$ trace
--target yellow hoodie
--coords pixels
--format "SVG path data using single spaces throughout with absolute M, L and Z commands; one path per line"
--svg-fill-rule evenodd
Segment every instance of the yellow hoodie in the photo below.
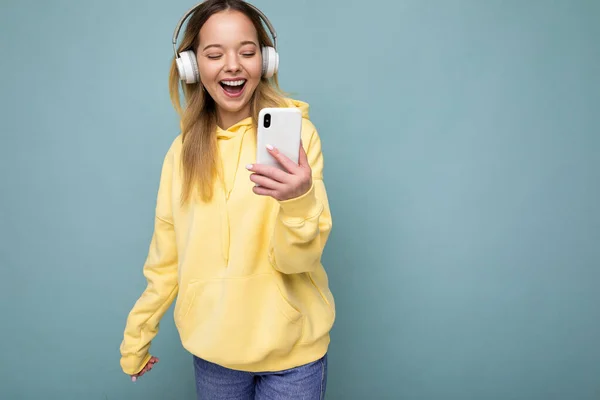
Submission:
M 323 161 L 320 138 L 308 115 L 308 104 L 290 99 L 287 106 L 300 108 L 303 114 L 302 141 L 313 173 L 313 186 L 304 196 L 280 202 L 270 197 L 254 195 L 247 165 L 255 162 L 256 148 L 256 133 L 251 118 L 244 119 L 227 130 L 217 128 L 218 144 L 223 170 L 223 178 L 216 181 L 214 198 L 208 203 L 193 202 L 188 207 L 180 207 L 179 200 L 182 186 L 180 161 L 182 145 L 181 134 L 174 140 L 164 159 L 156 205 L 155 226 L 143 272 L 147 280 L 147 287 L 128 316 L 121 346 L 121 365 L 124 372 L 131 375 L 138 373 L 148 361 L 151 341 L 158 333 L 160 320 L 175 299 L 174 318 L 183 347 L 196 356 L 228 368 L 255 372 L 283 370 L 314 361 L 326 353 L 330 341 L 329 332 L 335 320 L 335 302 L 329 289 L 327 275 L 321 263 L 321 256 L 332 226 L 332 222 L 323 177 Z

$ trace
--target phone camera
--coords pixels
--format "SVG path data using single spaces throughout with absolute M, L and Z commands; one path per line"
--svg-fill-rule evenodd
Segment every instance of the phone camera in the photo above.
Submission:
M 266 128 L 270 127 L 271 123 L 271 115 L 267 113 L 264 117 L 264 127 Z

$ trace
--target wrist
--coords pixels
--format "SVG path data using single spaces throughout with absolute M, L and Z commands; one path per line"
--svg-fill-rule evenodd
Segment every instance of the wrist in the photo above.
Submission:
M 279 201 L 282 212 L 285 217 L 293 218 L 297 217 L 303 219 L 311 217 L 319 212 L 319 204 L 315 192 L 314 183 L 311 183 L 308 189 L 302 194 L 293 198 Z

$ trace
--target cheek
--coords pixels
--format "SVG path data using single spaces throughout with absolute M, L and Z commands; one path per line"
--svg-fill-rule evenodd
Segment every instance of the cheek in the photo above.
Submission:
M 246 64 L 246 69 L 250 76 L 255 79 L 259 80 L 261 78 L 262 72 L 262 60 L 259 56 L 256 59 L 249 61 L 247 65 Z
M 203 62 L 202 61 L 198 61 L 198 68 L 200 76 L 202 81 L 207 83 L 214 80 L 217 76 L 220 68 L 216 68 L 214 64 Z

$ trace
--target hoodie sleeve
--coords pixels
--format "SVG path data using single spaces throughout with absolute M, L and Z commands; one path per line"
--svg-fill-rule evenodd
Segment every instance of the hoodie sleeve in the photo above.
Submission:
M 304 130 L 307 134 L 303 136 L 303 143 L 312 172 L 313 185 L 308 192 L 297 198 L 279 202 L 280 207 L 275 223 L 270 250 L 270 260 L 274 268 L 280 272 L 287 274 L 311 272 L 318 268 L 321 262 L 321 257 L 332 227 L 332 222 L 325 185 L 323 179 L 323 157 L 320 138 L 314 126 L 309 120 L 305 120 Z
M 121 358 L 120 362 L 122 369 L 126 374 L 131 375 L 138 373 L 143 368 L 150 358 L 149 350 L 151 340 L 158 334 L 159 321 L 168 309 L 176 296 L 178 289 L 177 279 L 178 269 L 176 245 L 171 208 L 171 183 L 173 167 L 173 156 L 171 147 L 165 158 L 162 169 L 156 205 L 154 228 L 146 260 L 143 267 L 143 273 L 147 281 L 147 286 L 141 296 L 134 305 L 127 318 L 123 340 L 120 347 Z

